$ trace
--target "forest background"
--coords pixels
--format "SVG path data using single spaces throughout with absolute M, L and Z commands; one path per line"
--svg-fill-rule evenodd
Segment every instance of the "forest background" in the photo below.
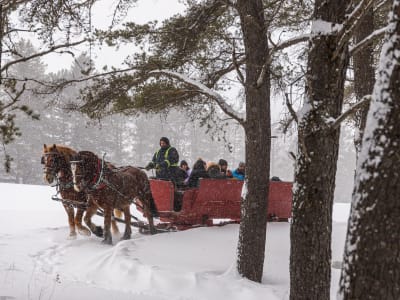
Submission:
M 39 94 L 27 91 L 21 96 L 20 105 L 27 105 L 40 119 L 34 119 L 22 112 L 17 111 L 16 126 L 20 128 L 22 136 L 6 146 L 7 152 L 13 159 L 10 172 L 0 167 L 0 181 L 30 184 L 43 184 L 40 157 L 43 143 L 54 143 L 68 145 L 75 149 L 93 151 L 100 155 L 106 154 L 107 159 L 118 165 L 144 166 L 151 158 L 158 145 L 158 141 L 161 136 L 167 136 L 178 150 L 181 159 L 186 159 L 191 166 L 199 156 L 208 161 L 218 161 L 221 157 L 227 160 L 231 169 L 236 168 L 239 162 L 244 160 L 244 130 L 236 121 L 225 119 L 225 129 L 219 133 L 210 123 L 194 119 L 184 110 L 173 109 L 162 113 L 128 115 L 116 114 L 100 119 L 90 119 L 87 115 L 76 112 L 68 108 L 68 103 L 79 101 L 80 91 L 87 83 L 79 83 L 64 88 L 56 94 Z M 27 73 L 31 77 L 44 81 L 73 80 L 82 77 L 82 72 L 90 67 L 92 73 L 99 72 L 104 65 L 120 66 L 130 49 L 125 45 L 116 48 L 103 46 L 101 48 L 83 46 L 78 48 L 82 53 L 76 57 L 54 53 L 17 64 L 8 71 L 17 78 L 24 78 Z M 287 119 L 288 114 L 283 93 L 279 86 L 274 86 L 271 104 L 272 134 L 271 157 L 271 176 L 277 176 L 286 181 L 293 181 L 295 162 L 290 153 L 296 153 L 297 135 L 293 128 L 283 133 L 282 121 Z M 351 121 L 342 124 L 338 165 L 336 179 L 335 202 L 350 202 L 355 168 L 354 125 Z M 143 23 L 153 19 L 162 20 L 181 11 L 183 7 L 179 1 L 139 1 L 123 21 L 133 20 L 138 23 Z M 112 21 L 111 5 L 102 3 L 93 7 L 93 26 L 103 28 Z M 28 56 L 39 51 L 36 47 L 36 39 L 31 35 L 20 33 L 20 39 L 16 46 L 22 55 Z M 291 96 L 297 108 L 302 104 L 302 94 L 291 91 Z M 296 51 L 289 47 L 284 53 L 292 58 L 296 56 Z M 225 93 L 231 98 L 237 92 L 234 87 Z M 220 109 L 217 113 L 220 119 L 226 118 Z M 29 83 L 31 90 L 35 90 L 35 83 Z M 154 4 L 159 8 L 154 12 Z

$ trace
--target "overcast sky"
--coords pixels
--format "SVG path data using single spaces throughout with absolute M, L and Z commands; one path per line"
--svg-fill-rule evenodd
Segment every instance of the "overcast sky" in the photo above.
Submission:
M 142 24 L 153 20 L 157 20 L 161 21 L 184 10 L 183 4 L 178 0 L 139 0 L 129 11 L 129 13 L 123 21 L 123 22 L 132 21 L 136 23 Z M 122 47 L 118 50 L 104 46 L 101 49 L 93 48 L 92 53 L 92 57 L 96 63 L 96 67 L 99 69 L 105 65 L 120 65 L 126 56 L 132 53 L 132 46 L 128 46 Z M 105 29 L 110 25 L 116 1 L 100 0 L 93 8 L 92 17 L 93 15 L 93 27 Z M 48 72 L 55 72 L 63 68 L 69 68 L 72 62 L 72 58 L 68 56 L 49 55 L 43 60 L 48 66 Z M 83 50 L 88 48 L 86 45 Z

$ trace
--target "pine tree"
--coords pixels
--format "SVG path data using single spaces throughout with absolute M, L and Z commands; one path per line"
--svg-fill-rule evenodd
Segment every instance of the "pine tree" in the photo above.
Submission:
M 400 50 L 400 1 L 394 0 L 390 15 L 390 20 L 387 31 L 385 44 L 382 48 L 377 80 L 374 87 L 373 95 L 367 118 L 366 127 L 356 173 L 356 179 L 346 240 L 344 258 L 340 283 L 340 299 L 400 299 L 400 248 L 399 244 L 400 236 L 400 203 L 398 198 L 400 177 L 399 173 L 400 159 L 397 154 L 400 141 Z

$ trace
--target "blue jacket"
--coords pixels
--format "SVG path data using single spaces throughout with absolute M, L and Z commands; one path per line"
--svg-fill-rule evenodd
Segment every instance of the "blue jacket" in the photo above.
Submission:
M 244 180 L 245 178 L 245 174 L 237 169 L 236 169 L 232 172 L 233 178 L 235 178 L 239 180 Z

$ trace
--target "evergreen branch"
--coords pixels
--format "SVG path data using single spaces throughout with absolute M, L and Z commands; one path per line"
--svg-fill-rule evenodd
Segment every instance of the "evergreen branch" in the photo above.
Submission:
M 207 96 L 214 100 L 222 110 L 226 114 L 234 119 L 238 122 L 243 126 L 245 125 L 245 114 L 239 113 L 234 110 L 226 101 L 221 95 L 209 88 L 205 85 L 201 83 L 191 79 L 186 76 L 176 72 L 169 70 L 154 70 L 149 72 L 150 75 L 154 75 L 159 74 L 168 76 L 179 80 L 193 87 L 198 89 L 197 92 Z
M 19 99 L 24 92 L 26 88 L 26 84 L 24 83 L 21 90 L 14 96 L 9 93 L 8 91 L 5 91 L 8 96 L 10 97 L 11 101 L 11 102 L 5 105 L 1 106 L 1 110 L 2 112 L 6 110 L 8 108 L 12 106 L 17 102 L 19 101 Z

